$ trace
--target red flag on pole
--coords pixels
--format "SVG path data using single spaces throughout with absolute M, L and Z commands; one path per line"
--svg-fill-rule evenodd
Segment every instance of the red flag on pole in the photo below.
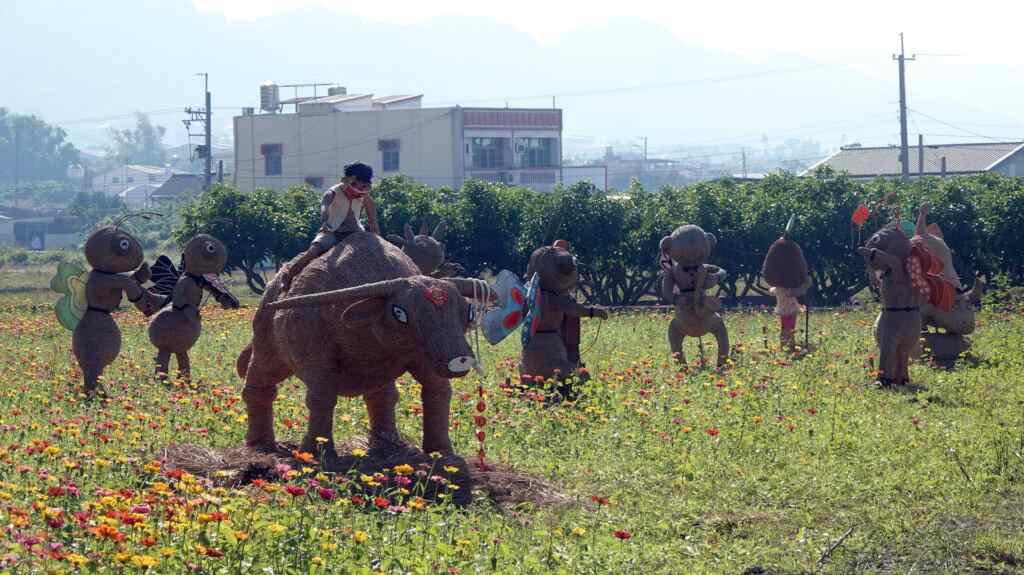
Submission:
M 852 218 L 853 223 L 859 227 L 863 227 L 867 220 L 870 214 L 869 210 L 864 204 L 860 204 L 853 213 Z

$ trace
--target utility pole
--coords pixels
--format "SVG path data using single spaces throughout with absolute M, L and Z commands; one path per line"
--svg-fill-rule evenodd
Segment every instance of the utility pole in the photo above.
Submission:
M 746 152 L 745 148 L 741 148 L 742 156 L 742 175 L 745 180 L 748 174 L 747 169 L 747 159 Z
M 185 112 L 189 117 L 183 121 L 187 129 L 190 142 L 192 137 L 201 135 L 204 139 L 204 144 L 199 147 L 196 155 L 205 160 L 203 172 L 204 178 L 204 190 L 209 189 L 212 179 L 212 113 L 211 94 L 208 87 L 208 73 L 197 73 L 196 75 L 204 76 L 205 108 L 195 109 L 189 107 L 185 108 Z M 191 134 L 190 127 L 193 122 L 201 123 L 204 128 L 203 134 Z
M 20 136 L 17 122 L 17 118 L 13 118 L 12 124 L 14 135 L 14 187 L 13 204 L 15 208 L 17 208 L 18 202 L 18 197 L 19 179 L 20 175 L 19 171 L 20 159 Z
M 905 80 L 905 62 L 916 60 L 915 56 L 905 57 L 903 33 L 901 31 L 900 36 L 900 54 L 891 57 L 898 62 L 899 76 L 900 127 L 901 141 L 900 155 L 901 169 L 901 176 L 905 181 L 909 176 L 909 158 L 907 124 L 907 114 Z

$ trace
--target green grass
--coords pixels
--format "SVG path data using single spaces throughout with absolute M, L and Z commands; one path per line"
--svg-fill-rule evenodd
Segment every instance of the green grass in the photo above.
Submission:
M 904 393 L 870 388 L 868 358 L 875 354 L 869 312 L 816 314 L 810 324 L 818 352 L 797 362 L 764 347 L 777 345 L 777 320 L 766 314 L 728 314 L 729 333 L 739 352 L 724 376 L 710 371 L 681 372 L 668 361 L 665 314 L 616 315 L 597 332 L 597 321 L 584 320 L 583 348 L 593 379 L 579 403 L 554 407 L 501 393 L 496 384 L 513 374 L 517 337 L 485 350 L 489 455 L 551 482 L 574 499 L 568 507 L 498 509 L 483 500 L 462 510 L 443 503 L 397 515 L 351 504 L 346 496 L 331 502 L 258 489 L 230 490 L 212 487 L 200 479 L 174 479 L 149 464 L 168 443 L 238 446 L 246 428 L 233 360 L 250 336 L 250 309 L 227 313 L 206 307 L 203 336 L 193 355 L 195 387 L 163 386 L 150 378 L 152 352 L 139 314 L 117 315 L 126 337 L 120 358 L 106 373 L 112 401 L 90 404 L 72 390 L 79 385 L 69 337 L 51 315 L 48 293 L 10 293 L 0 297 L 0 382 L 0 478 L 1 572 L 73 571 L 78 558 L 85 573 L 138 572 L 148 557 L 158 561 L 149 571 L 168 573 L 311 572 L 362 573 L 1024 573 L 1024 322 L 1018 313 L 982 314 L 972 354 L 952 372 L 914 363 L 911 376 L 920 388 Z M 452 435 L 458 452 L 469 455 L 477 451 L 472 422 L 476 377 L 456 381 Z M 280 439 L 299 440 L 306 417 L 301 382 L 284 383 L 275 409 Z M 365 434 L 365 408 L 361 401 L 341 399 L 335 422 L 338 439 Z M 406 377 L 398 416 L 403 434 L 419 438 L 418 392 Z M 123 513 L 148 499 L 153 510 L 137 525 L 126 525 Z M 94 533 L 104 516 L 126 538 L 120 544 Z M 47 511 L 60 508 L 63 526 L 47 526 Z M 81 497 L 48 489 L 72 483 Z M 686 340 L 689 359 L 697 358 L 696 341 Z M 823 560 L 824 554 L 851 528 L 853 532 Z M 93 511 L 80 526 L 70 514 Z M 227 519 L 208 521 L 218 509 Z

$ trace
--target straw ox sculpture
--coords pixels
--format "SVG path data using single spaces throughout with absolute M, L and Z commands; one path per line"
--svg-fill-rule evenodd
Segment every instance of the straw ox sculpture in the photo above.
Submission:
M 468 297 L 482 294 L 489 300 L 493 293 L 481 281 L 462 278 L 440 279 L 423 276 L 415 262 L 394 245 L 372 233 L 356 232 L 307 266 L 292 282 L 287 299 L 278 299 L 281 285 L 277 277 L 269 284 L 253 320 L 253 340 L 238 357 L 237 370 L 245 380 L 243 395 L 248 414 L 247 446 L 270 451 L 276 447 L 272 407 L 279 383 L 293 374 L 305 383 L 310 419 L 302 448 L 310 453 L 319 450 L 318 438 L 327 440 L 324 453 L 329 456 L 334 453 L 332 425 L 337 396 L 363 396 L 369 415 L 371 449 L 401 444 L 394 413 L 399 396 L 394 380 L 407 371 L 420 383 L 423 408 L 423 452 L 452 452 L 449 429 L 450 378 L 462 377 L 479 364 L 465 336 L 474 319 Z

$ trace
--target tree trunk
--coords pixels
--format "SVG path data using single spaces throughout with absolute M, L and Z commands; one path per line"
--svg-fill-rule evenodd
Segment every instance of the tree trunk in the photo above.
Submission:
M 253 293 L 262 296 L 266 287 L 266 282 L 261 273 L 256 270 L 256 266 L 250 266 L 243 263 L 240 267 L 245 275 L 247 285 Z

